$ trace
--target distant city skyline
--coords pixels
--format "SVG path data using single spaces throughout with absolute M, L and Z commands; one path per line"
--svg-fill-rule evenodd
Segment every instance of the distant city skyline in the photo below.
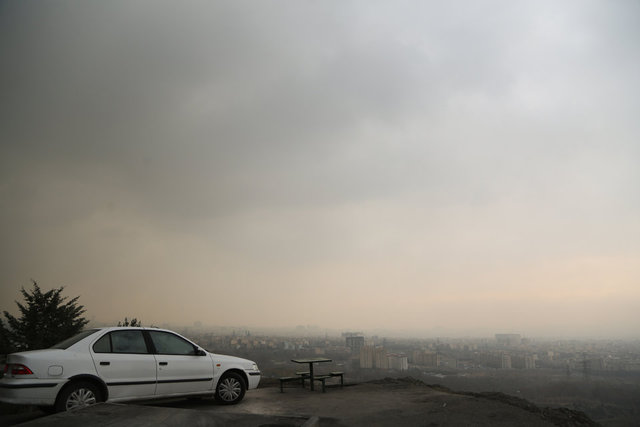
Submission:
M 556 1 L 455 1 L 191 2 L 59 2 L 4 1 L 0 6 L 0 204 L 0 309 L 15 313 L 20 287 L 28 288 L 33 278 L 45 289 L 63 286 L 68 297 L 79 296 L 89 319 L 107 323 L 136 315 L 146 324 L 256 325 L 263 328 L 315 325 L 334 330 L 381 330 L 477 336 L 513 332 L 525 336 L 640 337 L 640 45 L 640 2 Z
M 210 324 L 197 321 L 189 324 L 185 323 L 161 323 L 147 322 L 143 319 L 139 319 L 144 327 L 153 327 L 191 331 L 199 333 L 214 333 L 259 336 L 283 336 L 320 338 L 325 336 L 344 338 L 348 336 L 361 337 L 367 340 L 374 339 L 478 339 L 494 341 L 499 341 L 498 335 L 517 336 L 523 341 L 534 340 L 573 340 L 595 340 L 599 341 L 614 340 L 633 341 L 638 339 L 635 334 L 613 334 L 597 335 L 592 333 L 582 334 L 559 333 L 551 334 L 533 334 L 504 330 L 496 331 L 479 328 L 468 327 L 457 329 L 427 328 L 392 329 L 378 328 L 362 329 L 357 332 L 349 328 L 332 328 L 319 325 L 262 326 L 258 325 L 236 325 Z M 116 326 L 119 321 L 102 321 L 92 317 L 87 327 L 95 327 Z

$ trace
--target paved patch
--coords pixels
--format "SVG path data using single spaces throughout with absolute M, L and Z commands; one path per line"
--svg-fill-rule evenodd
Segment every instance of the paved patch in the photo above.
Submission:
M 19 425 L 27 427 L 47 426 L 80 427 L 90 426 L 95 427 L 149 427 L 153 426 L 166 427 L 184 426 L 195 427 L 221 427 L 233 425 L 239 427 L 274 426 L 288 426 L 293 427 L 309 425 L 309 418 L 297 416 L 289 417 L 257 414 L 229 413 L 220 414 L 207 411 L 166 407 L 103 403 L 79 410 L 52 415 Z

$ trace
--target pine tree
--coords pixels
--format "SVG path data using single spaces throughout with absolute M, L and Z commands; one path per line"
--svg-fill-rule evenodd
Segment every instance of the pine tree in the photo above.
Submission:
M 20 312 L 20 317 L 16 318 L 4 310 L 4 315 L 7 325 L 0 321 L 0 354 L 6 354 L 12 352 L 47 348 L 80 332 L 88 322 L 82 315 L 85 311 L 84 306 L 78 304 L 78 296 L 67 301 L 67 297 L 62 296 L 63 287 L 42 292 L 37 282 L 33 280 L 33 289 L 28 291 L 21 287 L 21 293 L 25 301 L 24 303 L 16 302 Z
M 117 326 L 122 327 L 141 327 L 142 325 L 141 321 L 136 318 L 133 318 L 129 321 L 127 317 L 126 318 L 125 316 L 124 321 L 119 321 Z

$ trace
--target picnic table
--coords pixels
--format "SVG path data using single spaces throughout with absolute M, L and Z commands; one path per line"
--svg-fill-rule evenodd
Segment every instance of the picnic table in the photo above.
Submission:
M 323 363 L 332 362 L 332 359 L 324 358 L 307 358 L 303 359 L 291 359 L 292 362 L 302 364 L 309 364 L 309 373 L 310 385 L 312 392 L 314 389 L 314 363 Z

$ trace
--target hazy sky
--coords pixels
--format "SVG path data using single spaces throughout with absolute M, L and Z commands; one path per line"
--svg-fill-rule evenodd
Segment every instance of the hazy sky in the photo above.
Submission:
M 362 329 L 385 328 L 456 334 L 521 333 L 525 335 L 640 336 L 640 1 L 595 1 L 239 1 L 0 1 L 0 309 L 14 311 L 19 289 L 36 279 L 44 289 L 65 285 L 67 296 L 79 295 L 90 319 L 113 322 L 130 315 L 149 323 L 274 326 L 317 325 L 324 328 Z

